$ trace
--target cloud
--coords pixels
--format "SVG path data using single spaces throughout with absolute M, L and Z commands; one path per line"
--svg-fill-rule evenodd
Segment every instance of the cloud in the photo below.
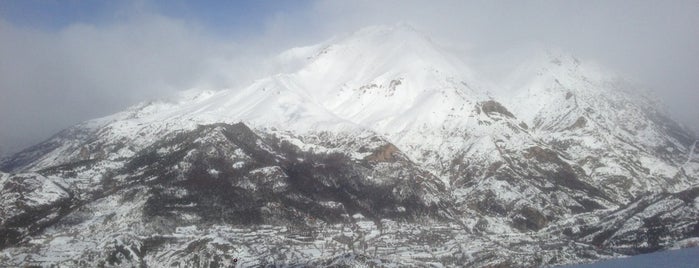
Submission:
M 203 24 L 205 14 L 188 14 L 186 18 L 167 16 L 147 1 L 138 1 L 114 11 L 116 19 L 97 20 L 98 23 L 73 23 L 63 28 L 44 30 L 19 26 L 0 18 L 0 146 L 0 153 L 17 150 L 37 142 L 66 127 L 81 121 L 109 114 L 141 101 L 166 97 L 177 91 L 193 88 L 235 88 L 276 69 L 268 65 L 267 57 L 285 48 L 314 44 L 335 35 L 353 31 L 368 25 L 407 22 L 458 53 L 467 60 L 485 55 L 498 55 L 509 49 L 532 43 L 561 48 L 582 58 L 599 62 L 653 87 L 679 119 L 699 130 L 699 76 L 699 15 L 699 4 L 694 1 L 675 1 L 659 3 L 655 1 L 440 1 L 385 0 L 381 1 L 358 0 L 354 1 L 313 1 L 295 8 L 273 9 L 267 14 L 250 15 L 249 30 L 229 36 L 211 29 L 211 20 Z M 240 25 L 221 29 L 242 29 L 247 25 Z
M 652 88 L 678 120 L 699 131 L 699 59 L 699 15 L 699 1 L 670 1 L 660 2 L 647 0 L 581 1 L 441 1 L 385 0 L 381 1 L 359 0 L 355 1 L 319 1 L 313 7 L 311 24 L 324 33 L 346 31 L 373 24 L 388 24 L 402 21 L 410 23 L 442 43 L 461 50 L 467 59 L 500 54 L 515 48 L 535 44 L 565 50 L 584 60 L 597 62 Z
M 216 39 L 195 25 L 174 19 L 150 14 L 107 25 L 73 24 L 56 32 L 50 32 L 16 27 L 6 21 L 0 21 L 0 72 L 0 135 L 0 150 L 13 151 L 32 144 L 63 128 L 81 121 L 109 114 L 123 109 L 129 105 L 146 100 L 166 97 L 177 91 L 197 87 L 220 88 L 236 87 L 254 77 L 255 62 L 253 50 L 242 48 L 237 43 Z

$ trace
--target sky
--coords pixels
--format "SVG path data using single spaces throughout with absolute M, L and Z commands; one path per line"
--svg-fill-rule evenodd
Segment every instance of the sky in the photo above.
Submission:
M 112 114 L 140 102 L 169 97 L 179 91 L 194 88 L 218 89 L 237 88 L 275 70 L 266 63 L 270 56 L 292 47 L 309 45 L 371 25 L 409 23 L 441 44 L 461 50 L 465 58 L 476 55 L 496 55 L 517 47 L 533 44 L 561 49 L 582 59 L 598 62 L 652 89 L 678 120 L 695 130 L 699 129 L 699 18 L 699 1 L 592 0 L 580 1 L 399 1 L 377 0 L 329 1 L 298 0 L 274 1 L 267 0 L 245 1 L 124 0 L 120 1 L 56 0 L 0 0 L 0 154 L 7 154 L 42 141 L 60 130 L 85 120 Z

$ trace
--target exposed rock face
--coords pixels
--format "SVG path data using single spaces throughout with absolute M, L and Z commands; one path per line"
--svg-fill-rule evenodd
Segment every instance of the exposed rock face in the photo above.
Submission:
M 582 128 L 586 126 L 587 122 L 588 121 L 584 118 L 586 117 L 580 117 L 575 121 L 576 122 L 565 130 L 572 130 Z
M 369 161 L 382 162 L 390 162 L 394 160 L 394 153 L 395 153 L 399 152 L 398 148 L 391 144 L 388 144 L 380 148 L 371 155 L 367 157 L 368 162 Z
M 489 100 L 481 103 L 480 106 L 483 112 L 489 115 L 492 115 L 496 114 L 501 116 L 514 117 L 514 115 L 506 109 L 503 105 L 498 102 L 493 100 Z
M 549 222 L 543 214 L 537 210 L 529 207 L 525 207 L 520 210 L 518 217 L 514 219 L 513 224 L 514 222 L 514 227 L 520 230 L 526 231 L 527 230 L 533 230 L 537 231 L 545 227 Z

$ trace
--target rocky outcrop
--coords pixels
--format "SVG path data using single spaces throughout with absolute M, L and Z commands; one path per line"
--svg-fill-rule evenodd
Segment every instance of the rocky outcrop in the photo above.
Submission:
M 62 179 L 54 177 L 45 177 L 41 175 L 32 173 L 18 174 L 12 174 L 0 173 L 0 228 L 0 249 L 17 244 L 24 238 L 29 235 L 35 234 L 54 223 L 63 216 L 68 213 L 74 202 L 72 193 L 66 189 L 67 185 Z
M 398 148 L 396 147 L 392 144 L 387 144 L 381 147 L 366 158 L 366 160 L 376 162 L 391 162 L 395 160 L 394 158 L 394 154 L 399 152 Z
M 500 103 L 496 101 L 492 100 L 488 100 L 490 101 L 485 101 L 480 103 L 480 108 L 485 114 L 490 115 L 495 115 L 504 116 L 512 118 L 514 118 L 514 115 L 509 111 Z

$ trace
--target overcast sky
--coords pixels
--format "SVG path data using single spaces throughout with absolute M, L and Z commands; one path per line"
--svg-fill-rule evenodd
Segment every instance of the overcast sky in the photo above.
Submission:
M 167 97 L 177 91 L 193 88 L 221 89 L 238 87 L 271 70 L 264 63 L 265 58 L 286 48 L 317 43 L 335 35 L 353 31 L 367 25 L 407 22 L 443 44 L 462 49 L 465 55 L 492 54 L 533 43 L 565 50 L 584 60 L 594 60 L 653 88 L 679 120 L 695 129 L 699 127 L 699 1 L 610 1 L 356 1 L 175 1 L 18 1 L 0 1 L 0 153 L 8 153 L 36 143 L 62 129 L 81 121 L 114 113 L 138 102 Z

